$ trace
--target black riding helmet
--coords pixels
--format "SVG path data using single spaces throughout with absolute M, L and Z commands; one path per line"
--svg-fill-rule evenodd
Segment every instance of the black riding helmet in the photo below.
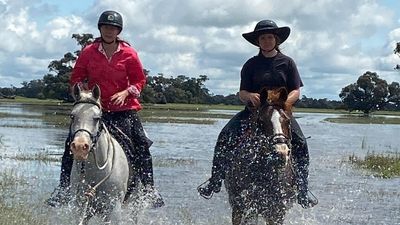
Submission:
M 121 14 L 115 11 L 109 10 L 108 11 L 104 11 L 100 16 L 98 22 L 98 29 L 100 30 L 101 25 L 111 25 L 120 28 L 120 32 L 122 31 L 123 27 L 123 20 Z

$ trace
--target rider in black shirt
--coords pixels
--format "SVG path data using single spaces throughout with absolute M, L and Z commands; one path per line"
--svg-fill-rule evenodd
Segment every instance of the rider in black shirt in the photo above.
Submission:
M 290 33 L 290 27 L 278 27 L 272 20 L 261 20 L 255 27 L 253 32 L 242 34 L 245 39 L 260 49 L 259 54 L 249 59 L 242 68 L 241 73 L 241 79 L 239 96 L 242 102 L 247 105 L 244 110 L 235 115 L 222 130 L 218 138 L 215 148 L 212 170 L 212 174 L 207 185 L 198 187 L 199 194 L 206 198 L 211 198 L 212 194 L 220 191 L 222 182 L 230 165 L 229 160 L 235 145 L 239 142 L 251 114 L 249 107 L 256 107 L 260 105 L 260 92 L 263 87 L 286 87 L 289 94 L 285 104 L 292 105 L 299 99 L 300 93 L 300 88 L 303 84 L 298 72 L 295 62 L 289 57 L 280 52 L 279 45 L 287 39 Z M 308 196 L 308 176 L 309 154 L 306 139 L 293 116 L 291 122 L 292 142 L 294 163 L 296 175 L 296 181 L 298 189 L 298 203 L 305 208 L 314 206 L 317 202 Z

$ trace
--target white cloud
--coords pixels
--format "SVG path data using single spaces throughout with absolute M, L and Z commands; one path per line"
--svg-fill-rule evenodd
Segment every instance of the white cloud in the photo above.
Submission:
M 292 30 L 291 36 L 282 46 L 283 52 L 293 58 L 297 63 L 305 84 L 303 91 L 307 96 L 317 98 L 321 97 L 336 98 L 342 87 L 355 81 L 357 77 L 368 70 L 377 72 L 383 77 L 396 79 L 392 69 L 400 58 L 393 54 L 394 44 L 400 40 L 400 30 L 395 8 L 386 6 L 377 0 L 317 0 L 307 4 L 302 0 L 183 0 L 143 0 L 139 1 L 121 0 L 116 5 L 114 0 L 94 0 L 93 6 L 85 10 L 85 14 L 70 13 L 66 16 L 57 15 L 56 3 L 51 6 L 40 6 L 36 1 L 20 0 L 7 1 L 0 0 L 0 19 L 9 23 L 0 28 L 0 86 L 8 85 L 14 79 L 18 83 L 21 79 L 40 78 L 47 70 L 48 63 L 53 59 L 60 59 L 67 51 L 75 51 L 78 47 L 71 37 L 72 33 L 91 33 L 98 36 L 97 20 L 100 13 L 105 10 L 114 9 L 122 13 L 124 20 L 124 29 L 121 35 L 137 49 L 145 68 L 156 74 L 197 76 L 204 73 L 211 79 L 205 84 L 214 94 L 229 94 L 238 91 L 240 69 L 244 62 L 250 57 L 258 53 L 257 48 L 248 43 L 242 38 L 241 34 L 253 30 L 256 22 L 262 19 L 274 19 L 279 26 L 290 26 Z
M 72 16 L 65 18 L 59 17 L 49 22 L 48 26 L 52 28 L 51 30 L 51 34 L 53 38 L 58 40 L 61 39 L 65 38 L 69 38 L 71 37 L 70 33 L 76 32 L 76 28 L 83 24 L 82 18 L 72 15 Z

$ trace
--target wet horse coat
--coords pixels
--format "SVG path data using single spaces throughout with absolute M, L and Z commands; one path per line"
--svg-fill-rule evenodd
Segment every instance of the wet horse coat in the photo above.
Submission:
M 264 89 L 260 95 L 261 105 L 253 111 L 247 130 L 236 144 L 231 157 L 231 165 L 227 172 L 225 179 L 225 184 L 229 197 L 229 201 L 232 207 L 232 222 L 234 225 L 257 224 L 258 214 L 263 217 L 268 225 L 275 224 L 282 224 L 286 211 L 292 204 L 295 194 L 292 164 L 290 123 L 291 109 L 285 105 L 288 94 L 285 88 L 279 88 L 270 90 Z
M 101 119 L 100 91 L 97 86 L 90 92 L 82 91 L 77 85 L 73 86 L 75 102 L 74 107 L 71 113 L 71 123 L 70 127 L 71 149 L 74 159 L 71 175 L 71 190 L 75 197 L 76 209 L 79 215 L 79 224 L 87 224 L 90 218 L 95 215 L 99 215 L 105 223 L 119 224 L 120 216 L 120 209 L 126 193 L 129 174 L 128 160 L 121 146 L 110 134 Z

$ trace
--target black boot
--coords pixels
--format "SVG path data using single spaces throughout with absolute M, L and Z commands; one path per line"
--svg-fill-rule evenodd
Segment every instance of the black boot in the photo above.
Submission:
M 221 134 L 217 143 L 214 152 L 213 164 L 212 169 L 212 174 L 210 179 L 209 179 L 198 187 L 197 190 L 201 196 L 207 199 L 208 199 L 212 198 L 213 194 L 213 193 L 217 193 L 220 192 L 222 184 L 222 180 L 223 180 L 225 176 L 225 172 L 226 168 L 225 169 L 227 159 L 226 158 L 226 150 L 227 146 L 224 138 L 223 138 Z M 204 186 L 202 185 L 207 184 Z
M 313 198 L 310 198 L 312 197 L 308 194 L 310 193 L 308 187 L 308 182 L 306 174 L 303 172 L 299 172 L 296 177 L 296 181 L 298 189 L 298 193 L 297 198 L 299 204 L 304 208 L 309 208 L 313 207 L 318 204 L 318 200 L 313 196 Z
M 305 137 L 300 128 L 300 127 L 294 117 L 291 120 L 291 126 L 293 153 L 295 174 L 295 178 L 298 190 L 298 194 L 297 199 L 299 204 L 304 208 L 309 208 L 314 206 L 318 204 L 318 200 L 314 197 L 314 195 L 312 199 L 309 195 L 308 182 L 308 174 L 309 158 L 309 154 L 307 142 Z
M 298 190 L 298 194 L 297 199 L 299 204 L 304 208 L 309 208 L 314 206 L 318 204 L 318 200 L 313 196 L 313 198 L 308 194 L 312 192 L 309 192 L 308 185 L 308 169 L 309 161 L 307 144 L 305 142 L 301 148 L 298 148 L 294 151 L 298 151 L 294 154 L 295 168 L 296 173 L 295 176 L 296 182 Z
M 62 159 L 61 170 L 60 179 L 60 183 L 55 189 L 51 195 L 49 199 L 46 200 L 46 204 L 53 207 L 59 207 L 66 204 L 70 201 L 72 197 L 69 189 L 70 185 L 70 176 L 72 168 L 73 162 L 73 157 L 70 151 L 69 138 L 65 143 L 65 150 Z
M 154 186 L 153 170 L 152 159 L 150 154 L 147 158 L 142 158 L 141 164 L 141 168 L 139 172 L 141 181 L 144 187 L 143 190 L 143 195 L 145 199 L 145 200 L 149 201 L 153 209 L 154 208 L 158 208 L 164 206 L 165 204 L 163 199 L 159 192 L 158 192 Z
M 213 193 L 217 193 L 220 192 L 222 184 L 222 180 L 220 179 L 211 177 L 210 179 L 205 182 L 209 182 L 206 186 L 202 187 L 202 186 L 204 183 L 201 185 L 197 188 L 198 191 L 201 196 L 207 199 L 210 199 L 213 195 Z

